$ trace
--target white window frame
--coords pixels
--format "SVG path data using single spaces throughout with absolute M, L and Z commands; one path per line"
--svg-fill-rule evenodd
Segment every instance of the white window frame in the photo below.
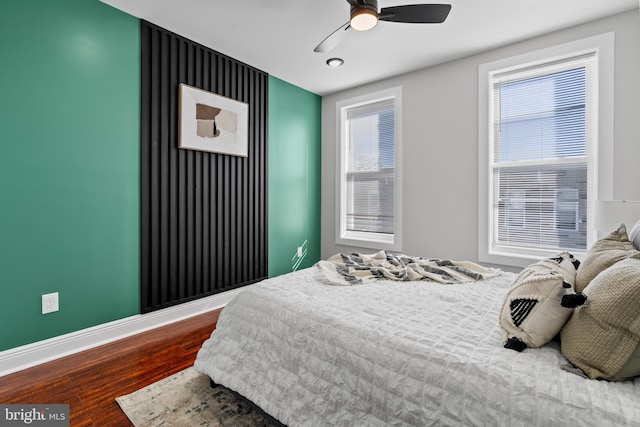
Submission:
M 401 231 L 402 227 L 402 87 L 399 86 L 336 102 L 337 147 L 338 176 L 336 180 L 336 231 L 335 244 L 381 250 L 402 251 L 402 245 Z M 371 232 L 351 231 L 346 229 L 347 197 L 347 184 L 346 180 L 348 143 L 347 115 L 348 109 L 389 99 L 394 99 L 395 117 L 395 145 L 394 150 L 395 154 L 394 169 L 394 223 L 393 234 L 387 234 Z
M 592 133 L 592 140 L 587 143 L 588 181 L 587 218 L 594 219 L 594 200 L 613 200 L 613 148 L 614 124 L 614 33 L 611 32 L 484 64 L 479 66 L 478 81 L 478 133 L 478 259 L 482 262 L 507 266 L 524 267 L 541 258 L 556 255 L 553 251 L 527 249 L 516 252 L 499 252 L 491 247 L 493 232 L 490 204 L 493 198 L 490 177 L 490 162 L 493 148 L 490 132 L 492 128 L 490 123 L 491 93 L 490 79 L 493 74 L 510 70 L 533 66 L 593 52 L 596 58 L 596 68 L 595 73 L 597 92 L 594 102 L 595 127 Z M 588 221 L 587 248 L 597 239 L 594 220 Z M 584 256 L 585 251 L 571 251 L 576 257 Z

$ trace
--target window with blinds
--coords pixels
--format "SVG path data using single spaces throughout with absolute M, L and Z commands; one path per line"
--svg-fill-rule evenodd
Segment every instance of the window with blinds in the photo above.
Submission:
M 349 109 L 346 115 L 349 144 L 348 148 L 346 177 L 347 187 L 346 229 L 350 231 L 372 232 L 388 234 L 393 234 L 394 219 L 395 135 L 394 101 L 390 99 Z
M 495 73 L 490 78 L 490 154 L 489 177 L 490 187 L 491 249 L 498 252 L 515 253 L 540 250 L 583 250 L 587 248 L 588 153 L 593 134 L 593 98 L 596 92 L 594 74 L 595 54 L 586 54 L 551 62 Z
M 338 106 L 340 121 L 340 160 L 341 167 L 339 187 L 339 230 L 336 243 L 381 249 L 399 249 L 398 204 L 399 183 L 397 179 L 398 139 L 398 131 L 397 127 L 399 111 L 398 105 L 399 87 L 393 90 L 381 92 L 353 100 L 341 102 Z

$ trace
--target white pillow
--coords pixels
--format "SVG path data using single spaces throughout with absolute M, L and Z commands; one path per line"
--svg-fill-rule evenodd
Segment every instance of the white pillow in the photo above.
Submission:
M 629 234 L 629 239 L 632 243 L 636 250 L 640 250 L 640 220 L 638 220 L 631 230 Z
M 513 285 L 506 298 L 500 314 L 500 325 L 505 332 L 505 339 L 504 346 L 514 350 L 521 351 L 525 348 L 537 348 L 543 346 L 558 334 L 574 310 L 561 305 L 563 296 L 573 294 L 577 268 L 579 263 L 570 253 L 564 252 L 555 257 L 542 260 L 524 269 L 515 280 Z

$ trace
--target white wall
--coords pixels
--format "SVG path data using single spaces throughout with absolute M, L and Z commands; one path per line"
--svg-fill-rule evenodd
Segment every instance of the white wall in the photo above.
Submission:
M 323 97 L 322 113 L 322 237 L 321 256 L 325 258 L 339 252 L 371 252 L 373 250 L 335 245 L 336 130 L 335 102 L 398 85 L 403 86 L 403 250 L 407 254 L 453 259 L 477 261 L 478 231 L 477 219 L 478 129 L 478 66 L 484 63 L 611 31 L 615 31 L 615 92 L 614 199 L 640 200 L 640 15 L 635 10 L 447 63 Z

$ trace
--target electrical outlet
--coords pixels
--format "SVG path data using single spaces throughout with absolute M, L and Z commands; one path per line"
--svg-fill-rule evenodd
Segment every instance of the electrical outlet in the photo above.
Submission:
M 42 314 L 45 314 L 59 311 L 59 296 L 58 291 L 54 293 L 46 294 L 42 295 Z
M 297 255 L 299 258 L 303 256 L 303 247 L 297 247 Z

